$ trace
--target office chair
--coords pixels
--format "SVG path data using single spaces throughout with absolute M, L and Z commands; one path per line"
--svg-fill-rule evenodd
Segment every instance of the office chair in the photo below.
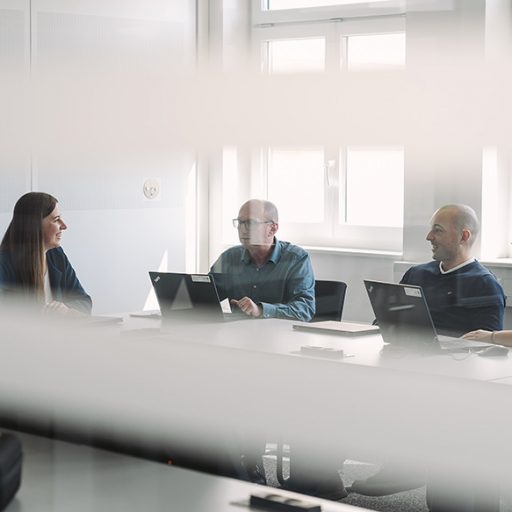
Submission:
M 339 281 L 315 280 L 315 298 L 316 312 L 312 321 L 315 322 L 319 321 L 332 320 L 340 321 L 341 320 L 345 297 L 347 287 L 346 283 Z
M 346 283 L 339 281 L 315 280 L 315 307 L 316 311 L 314 316 L 312 322 L 324 321 L 329 320 L 341 321 L 342 314 L 347 287 Z M 277 459 L 276 469 L 278 482 L 283 486 L 286 481 L 283 475 L 283 458 L 284 454 L 283 443 L 280 439 L 277 443 L 276 453 Z

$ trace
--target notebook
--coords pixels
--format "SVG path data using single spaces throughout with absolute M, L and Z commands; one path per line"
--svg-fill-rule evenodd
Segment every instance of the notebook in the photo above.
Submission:
M 490 347 L 488 343 L 466 340 L 437 334 L 422 288 L 417 286 L 365 280 L 364 284 L 367 292 L 384 341 L 391 344 L 400 345 L 404 347 L 413 347 L 438 349 L 454 351 Z
M 173 320 L 196 321 L 220 321 L 239 320 L 247 316 L 240 313 L 232 313 L 228 300 L 220 301 L 212 274 L 196 274 L 157 272 L 150 271 L 149 275 L 158 301 L 163 321 Z
M 321 322 L 307 323 L 293 324 L 293 329 L 300 331 L 315 332 L 335 334 L 346 336 L 354 336 L 370 334 L 379 332 L 379 326 L 360 323 L 339 321 L 319 321 Z

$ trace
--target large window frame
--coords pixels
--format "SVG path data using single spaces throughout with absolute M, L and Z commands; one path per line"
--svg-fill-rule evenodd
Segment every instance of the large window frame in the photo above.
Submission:
M 254 0 L 252 37 L 253 61 L 259 70 L 268 72 L 268 46 L 271 41 L 279 40 L 321 37 L 325 38 L 325 73 L 349 73 L 347 43 L 351 36 L 382 34 L 405 33 L 405 18 L 402 14 L 404 9 L 395 2 L 377 2 L 379 17 L 368 17 L 368 4 L 333 7 L 271 11 L 264 10 L 262 1 Z M 298 243 L 311 247 L 345 248 L 378 251 L 402 252 L 403 227 L 352 225 L 346 222 L 338 223 L 339 212 L 346 208 L 347 146 L 340 141 L 340 146 L 324 146 L 324 190 L 325 222 L 308 224 L 289 222 L 283 223 L 280 230 L 282 235 Z M 252 181 L 255 185 L 251 190 L 251 196 L 267 197 L 268 187 L 266 172 L 270 147 L 263 147 L 253 151 Z M 364 19 L 356 18 L 363 13 L 367 14 Z M 356 16 L 349 20 L 344 16 Z
M 352 224 L 345 221 L 339 221 L 340 213 L 346 210 L 347 146 L 322 146 L 324 153 L 324 222 L 310 223 L 295 222 L 289 219 L 281 224 L 280 235 L 302 245 L 313 247 L 356 249 L 375 251 L 386 251 L 400 253 L 402 248 L 403 227 Z M 249 193 L 247 197 L 258 197 L 269 198 L 268 167 L 270 148 L 266 147 L 253 152 L 251 170 L 247 172 L 248 176 L 244 179 L 248 186 Z M 399 147 L 382 146 L 364 148 L 370 150 L 397 149 Z M 304 208 L 309 207 L 305 203 Z
M 261 64 L 265 62 L 265 41 L 282 38 L 326 37 L 326 65 L 334 74 L 348 73 L 346 37 L 353 35 L 365 35 L 391 33 L 405 33 L 405 2 L 376 2 L 374 16 L 369 16 L 368 7 L 373 2 L 362 2 L 357 5 L 266 11 L 261 0 L 251 0 L 250 49 L 250 60 L 253 71 L 262 72 Z M 267 197 L 268 183 L 266 169 L 269 147 L 245 147 L 228 148 L 228 152 L 235 150 L 237 163 L 236 183 L 231 190 L 223 184 L 223 179 L 232 173 L 224 173 L 222 160 L 224 153 L 222 147 L 209 157 L 209 220 L 210 234 L 208 244 L 211 263 L 220 252 L 238 241 L 229 220 L 237 215 L 237 210 L 227 217 L 226 204 L 234 205 L 233 198 L 240 204 L 250 197 Z M 337 213 L 330 213 L 330 221 L 320 226 L 307 227 L 281 218 L 279 236 L 306 247 L 310 250 L 352 250 L 376 253 L 391 253 L 398 258 L 402 250 L 403 228 L 343 225 L 334 226 Z M 345 174 L 346 144 L 340 143 L 324 147 L 325 163 L 324 181 L 332 186 L 325 186 L 325 208 L 331 212 L 339 212 L 340 189 L 346 181 Z M 230 155 L 228 167 L 233 165 L 233 159 Z M 400 73 L 404 71 L 390 71 Z

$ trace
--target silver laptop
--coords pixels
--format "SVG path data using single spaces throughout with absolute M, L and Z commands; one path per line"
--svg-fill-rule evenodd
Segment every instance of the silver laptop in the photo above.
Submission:
M 422 288 L 418 286 L 365 280 L 364 283 L 378 324 L 384 341 L 391 344 L 400 346 L 449 351 L 456 351 L 489 347 L 491 344 L 452 337 L 437 334 Z

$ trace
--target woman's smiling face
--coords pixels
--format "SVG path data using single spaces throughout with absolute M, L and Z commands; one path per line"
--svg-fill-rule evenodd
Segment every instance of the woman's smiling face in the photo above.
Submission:
M 62 233 L 67 227 L 61 216 L 58 204 L 57 204 L 52 212 L 42 220 L 42 228 L 44 244 L 46 251 L 60 246 L 61 242 Z

